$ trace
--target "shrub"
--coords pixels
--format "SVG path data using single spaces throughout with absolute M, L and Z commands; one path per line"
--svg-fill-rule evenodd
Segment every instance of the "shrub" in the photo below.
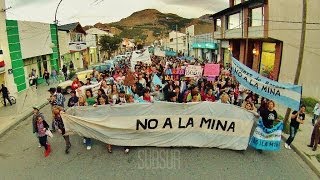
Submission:
M 306 107 L 306 111 L 308 114 L 312 113 L 310 114 L 314 113 L 312 112 L 314 107 L 318 101 L 317 99 L 310 97 L 305 97 L 303 98 L 302 99 L 301 104 L 305 105 Z

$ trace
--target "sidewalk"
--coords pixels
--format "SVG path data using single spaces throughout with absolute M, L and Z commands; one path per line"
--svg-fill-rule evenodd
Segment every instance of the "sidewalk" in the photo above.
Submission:
M 48 103 L 47 99 L 49 96 L 48 88 L 52 87 L 56 87 L 58 83 L 52 84 L 49 86 L 45 83 L 39 85 L 37 89 L 28 88 L 28 89 L 20 93 L 16 96 L 16 99 L 17 103 L 11 106 L 10 105 L 10 104 L 5 107 L 0 107 L 0 136 L 3 136 L 2 135 L 27 117 L 31 115 L 33 110 L 32 107 L 36 105 L 41 107 L 41 108 L 47 104 Z
M 306 119 L 304 120 L 304 124 L 300 125 L 299 128 L 300 128 L 297 133 L 295 138 L 291 145 L 292 149 L 303 159 L 316 174 L 320 177 L 320 162 L 317 160 L 316 155 L 320 155 L 320 147 L 318 147 L 317 151 L 312 151 L 312 148 L 306 146 L 310 143 L 310 139 L 313 129 L 312 123 L 311 121 L 312 117 L 310 115 L 306 115 Z M 283 132 L 282 137 L 285 142 L 289 136 L 290 135 L 284 133 Z M 283 147 L 282 146 L 282 150 L 288 150 Z

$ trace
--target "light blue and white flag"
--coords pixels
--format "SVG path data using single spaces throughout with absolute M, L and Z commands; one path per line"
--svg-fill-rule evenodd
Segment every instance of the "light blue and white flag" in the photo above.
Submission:
M 164 85 L 159 77 L 155 74 L 153 76 L 152 83 L 155 85 L 160 85 L 162 89 Z
M 289 84 L 281 83 L 274 81 L 262 76 L 256 72 L 244 65 L 236 59 L 232 57 L 232 73 L 236 78 L 239 83 L 245 87 L 253 92 L 271 100 L 273 100 L 279 103 L 291 108 L 295 110 L 299 110 L 300 103 L 302 91 L 302 86 Z
M 283 122 L 280 122 L 272 128 L 270 129 L 264 127 L 261 117 L 258 122 L 258 125 L 255 130 L 253 135 L 250 140 L 249 145 L 254 148 L 256 149 L 268 151 L 276 151 L 280 150 L 281 144 L 281 135 L 283 127 Z

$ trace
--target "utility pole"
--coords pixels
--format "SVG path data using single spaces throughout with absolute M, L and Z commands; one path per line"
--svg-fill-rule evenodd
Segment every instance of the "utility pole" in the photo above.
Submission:
M 55 70 L 58 71 L 59 71 L 59 65 L 61 65 L 60 62 L 60 52 L 59 45 L 58 32 L 58 28 L 57 13 L 58 9 L 62 1 L 63 0 L 60 0 L 60 1 L 57 6 L 56 9 L 55 14 L 55 18 L 54 22 L 56 26 L 56 37 L 57 45 L 56 43 L 58 58 L 57 56 L 58 69 Z
M 178 57 L 178 26 L 176 23 L 176 54 Z
M 306 30 L 307 14 L 307 0 L 303 0 L 302 13 L 302 27 L 300 41 L 300 45 L 298 61 L 295 77 L 294 82 L 294 83 L 296 86 L 299 82 L 299 80 L 301 72 L 303 59 L 305 43 Z M 289 118 L 291 111 L 291 110 L 289 107 L 286 112 L 285 118 L 284 121 L 285 126 Z
M 190 54 L 189 56 L 190 52 L 189 48 L 190 50 L 189 43 L 189 32 L 187 32 L 187 44 L 188 42 L 187 46 L 188 50 L 187 52 L 189 53 L 187 55 L 189 58 Z

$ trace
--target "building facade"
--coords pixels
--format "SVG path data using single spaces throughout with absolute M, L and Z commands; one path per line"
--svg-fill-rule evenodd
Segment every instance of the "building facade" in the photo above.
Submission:
M 186 34 L 176 31 L 172 31 L 169 33 L 169 37 L 163 40 L 162 39 L 163 48 L 168 51 L 173 52 L 177 52 L 181 54 L 187 54 L 188 51 L 187 46 L 187 38 Z
M 90 54 L 86 41 L 86 33 L 81 25 L 77 22 L 78 23 L 74 23 L 62 25 L 58 27 L 59 48 L 60 52 L 60 68 L 64 65 L 69 66 L 70 62 L 72 61 L 75 69 L 82 69 L 87 68 L 90 64 Z
M 0 47 L 2 54 L 0 54 L 0 77 L 0 82 L 6 85 L 12 94 L 23 91 L 29 87 L 29 74 L 31 74 L 32 69 L 34 69 L 39 80 L 38 82 L 41 83 L 44 70 L 51 72 L 52 69 L 59 70 L 57 62 L 58 57 L 56 25 L 36 22 L 21 21 L 13 20 L 7 20 L 5 11 L 0 12 Z M 0 9 L 5 9 L 5 2 L 1 0 Z
M 96 64 L 94 63 L 100 62 L 104 60 L 107 60 L 107 53 L 101 50 L 101 46 L 99 44 L 101 37 L 105 36 L 109 36 L 113 37 L 113 34 L 110 33 L 99 29 L 97 28 L 91 28 L 86 31 L 87 35 L 86 36 L 86 42 L 89 50 L 90 58 L 90 62 Z
M 293 83 L 297 67 L 299 52 L 300 41 L 302 21 L 302 0 L 293 0 L 289 1 L 285 0 L 270 1 L 266 0 L 229 0 L 229 8 L 223 10 L 212 15 L 214 22 L 214 39 L 220 40 L 220 58 L 225 64 L 230 62 L 231 55 L 252 69 L 269 78 L 284 83 Z M 320 93 L 320 84 L 318 83 L 316 71 L 320 68 L 319 53 L 319 43 L 320 31 L 315 29 L 320 25 L 311 22 L 319 22 L 319 14 L 316 9 L 311 7 L 320 7 L 320 1 L 314 0 L 308 1 L 307 25 L 305 48 L 301 74 L 299 84 L 303 86 L 303 96 L 309 96 L 318 97 Z

